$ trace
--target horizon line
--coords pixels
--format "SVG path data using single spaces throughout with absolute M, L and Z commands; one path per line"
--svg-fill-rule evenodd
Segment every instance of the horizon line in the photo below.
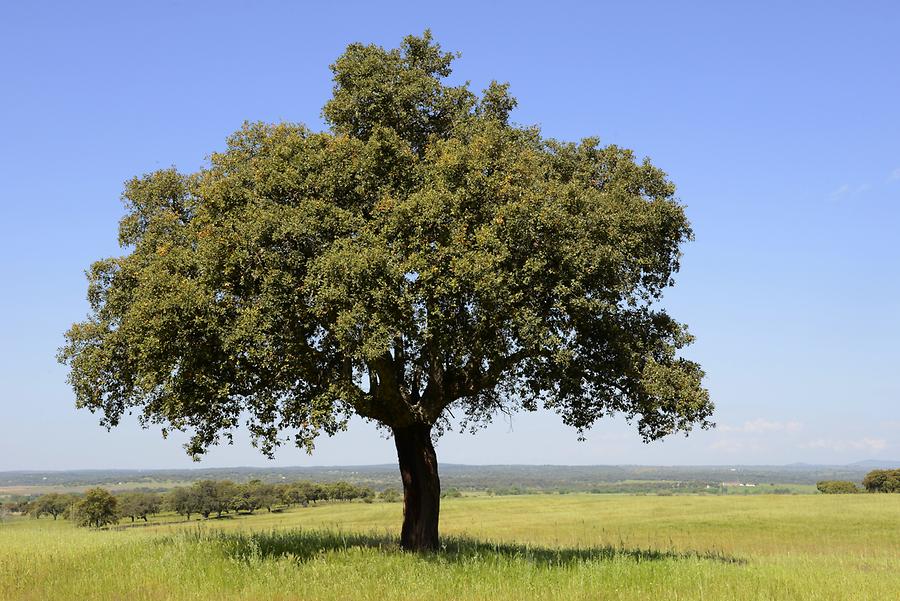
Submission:
M 741 468 L 778 468 L 801 467 L 817 468 L 852 467 L 864 467 L 870 464 L 895 464 L 900 466 L 900 461 L 875 459 L 867 459 L 843 464 L 835 463 L 815 463 L 797 462 L 778 464 L 727 463 L 715 464 L 591 464 L 515 463 L 470 464 L 462 463 L 441 463 L 438 467 L 492 468 L 542 467 L 563 468 Z M 302 469 L 320 470 L 325 469 L 369 469 L 376 468 L 399 469 L 395 463 L 379 463 L 373 464 L 294 465 L 286 466 L 265 466 L 239 465 L 219 467 L 167 467 L 137 468 L 129 467 L 93 468 L 31 469 L 27 468 L 0 470 L 0 474 L 91 472 L 158 472 L 220 470 L 264 470 L 268 471 Z

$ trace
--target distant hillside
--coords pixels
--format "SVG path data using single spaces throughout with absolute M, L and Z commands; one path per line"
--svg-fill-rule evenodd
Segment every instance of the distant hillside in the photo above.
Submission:
M 893 461 L 883 460 L 865 460 L 850 464 L 851 466 L 856 467 L 864 468 L 869 470 L 874 469 L 889 469 L 900 468 L 900 460 Z
M 860 481 L 868 471 L 882 466 L 893 467 L 900 463 L 876 461 L 866 461 L 844 466 L 811 465 L 799 464 L 780 466 L 606 466 L 500 465 L 479 466 L 443 464 L 439 467 L 444 488 L 478 489 L 517 488 L 527 490 L 590 490 L 602 484 L 631 481 L 704 483 L 737 482 L 776 484 L 813 484 L 819 480 L 838 479 Z M 371 465 L 365 466 L 291 467 L 256 468 L 252 467 L 142 470 L 93 470 L 0 472 L 0 488 L 103 485 L 112 486 L 125 483 L 152 488 L 205 479 L 227 479 L 239 482 L 257 478 L 270 482 L 305 479 L 327 482 L 342 480 L 373 487 L 400 486 L 399 472 L 395 465 Z

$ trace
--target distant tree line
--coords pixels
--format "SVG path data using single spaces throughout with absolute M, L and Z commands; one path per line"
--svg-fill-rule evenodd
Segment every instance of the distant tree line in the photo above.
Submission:
M 275 509 L 299 505 L 304 506 L 322 501 L 345 501 L 360 500 L 371 503 L 376 497 L 375 491 L 368 487 L 354 485 L 346 482 L 320 483 L 305 481 L 272 484 L 256 480 L 241 484 L 226 480 L 201 480 L 188 487 L 181 487 L 171 490 L 167 496 L 168 507 L 173 511 L 189 519 L 193 514 L 208 518 L 214 514 L 220 516 L 230 513 L 252 513 L 263 508 L 270 512 Z
M 61 517 L 87 527 L 100 527 L 126 520 L 133 522 L 138 520 L 149 521 L 150 516 L 169 511 L 190 519 L 194 516 L 218 517 L 231 513 L 251 514 L 260 509 L 271 511 L 293 506 L 304 506 L 324 501 L 354 501 L 371 502 L 377 498 L 386 502 L 398 502 L 401 496 L 396 489 L 387 489 L 379 495 L 370 487 L 354 485 L 346 482 L 321 483 L 306 481 L 273 484 L 254 479 L 244 484 L 225 480 L 202 480 L 187 486 L 174 488 L 164 494 L 144 491 L 125 492 L 114 494 L 103 488 L 93 488 L 82 494 L 48 493 L 29 500 L 22 499 L 3 504 L 1 508 L 4 512 L 28 515 L 34 518 L 51 517 L 55 520 Z
M 61 517 L 87 527 L 100 527 L 124 520 L 148 522 L 151 516 L 167 511 L 189 518 L 196 516 L 207 518 L 239 513 L 250 514 L 262 509 L 269 511 L 330 501 L 399 502 L 402 498 L 402 492 L 390 487 L 377 494 L 371 487 L 356 485 L 343 481 L 324 483 L 303 480 L 283 483 L 268 483 L 255 479 L 242 484 L 227 480 L 200 480 L 188 486 L 174 488 L 165 493 L 143 490 L 113 494 L 102 488 L 92 488 L 83 494 L 67 493 L 49 493 L 33 498 L 16 498 L 0 505 L 0 514 L 30 515 L 35 518 L 50 517 L 56 520 Z M 870 471 L 862 481 L 862 488 L 852 481 L 840 480 L 824 480 L 817 483 L 818 492 L 826 494 L 885 493 L 900 493 L 900 469 Z M 634 483 L 622 483 L 614 486 L 606 485 L 589 490 L 594 493 L 621 492 L 661 492 L 662 487 L 671 488 L 673 483 L 654 483 L 645 490 L 633 490 Z M 527 494 L 533 491 L 513 486 L 486 490 L 489 495 L 510 495 Z M 682 492 L 702 492 L 703 483 L 679 483 L 674 487 Z M 457 488 L 444 490 L 443 497 L 457 497 L 462 495 Z M 775 493 L 791 491 L 776 489 Z
M 98 527 L 114 523 L 129 518 L 133 521 L 140 519 L 147 521 L 150 516 L 161 512 L 164 507 L 164 496 L 154 492 L 137 491 L 114 494 L 100 487 L 88 489 L 84 494 L 68 493 L 49 493 L 30 499 L 21 499 L 5 504 L 2 509 L 10 513 L 30 516 L 34 518 L 51 517 L 55 520 L 61 517 L 75 522 L 81 526 Z
M 863 478 L 861 489 L 855 482 L 838 480 L 821 481 L 817 483 L 817 489 L 821 492 L 827 494 L 848 494 L 859 493 L 864 491 L 872 493 L 900 493 L 900 468 L 896 469 L 880 469 L 871 471 Z

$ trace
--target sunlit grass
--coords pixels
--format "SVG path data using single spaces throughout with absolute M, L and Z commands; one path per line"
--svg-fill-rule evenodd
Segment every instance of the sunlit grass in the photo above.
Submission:
M 160 524 L 114 531 L 86 531 L 64 522 L 25 520 L 0 525 L 0 599 L 194 599 L 561 599 L 897 599 L 900 588 L 900 496 L 613 497 L 589 495 L 538 495 L 515 497 L 446 499 L 442 511 L 443 550 L 423 557 L 398 551 L 396 539 L 401 510 L 400 504 L 339 503 L 228 519 Z

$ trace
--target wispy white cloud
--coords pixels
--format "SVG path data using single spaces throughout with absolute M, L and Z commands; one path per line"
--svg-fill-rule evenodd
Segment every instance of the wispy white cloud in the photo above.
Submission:
M 746 421 L 739 425 L 720 425 L 716 429 L 721 435 L 707 447 L 712 451 L 727 454 L 754 453 L 763 452 L 771 448 L 773 437 L 783 437 L 803 430 L 803 424 L 798 421 L 774 421 L 761 418 Z
M 836 201 L 842 199 L 850 193 L 851 189 L 848 184 L 844 184 L 839 187 L 831 192 L 829 196 L 829 200 Z
M 856 197 L 863 194 L 873 187 L 867 183 L 863 183 L 858 185 L 852 186 L 849 184 L 844 184 L 832 191 L 829 195 L 829 199 L 835 202 Z
M 851 440 L 829 439 L 821 438 L 808 441 L 798 444 L 798 447 L 804 449 L 823 449 L 835 451 L 860 450 L 874 452 L 885 450 L 888 446 L 886 439 L 865 437 L 860 439 Z
M 750 451 L 757 451 L 761 449 L 760 444 L 756 441 L 739 440 L 731 437 L 726 438 L 721 438 L 709 445 L 709 449 L 716 452 L 732 454 Z
M 739 426 L 733 426 L 725 425 L 718 427 L 718 430 L 725 432 L 735 432 L 755 434 L 759 434 L 777 432 L 797 432 L 803 429 L 803 423 L 796 421 L 789 421 L 785 422 L 779 421 L 771 421 L 760 418 L 745 422 Z
M 855 199 L 873 190 L 876 192 L 883 191 L 887 184 L 896 182 L 900 182 L 900 166 L 890 172 L 885 180 L 879 180 L 874 186 L 870 183 L 860 183 L 858 184 L 844 183 L 831 191 L 826 197 L 832 202 L 839 202 Z

